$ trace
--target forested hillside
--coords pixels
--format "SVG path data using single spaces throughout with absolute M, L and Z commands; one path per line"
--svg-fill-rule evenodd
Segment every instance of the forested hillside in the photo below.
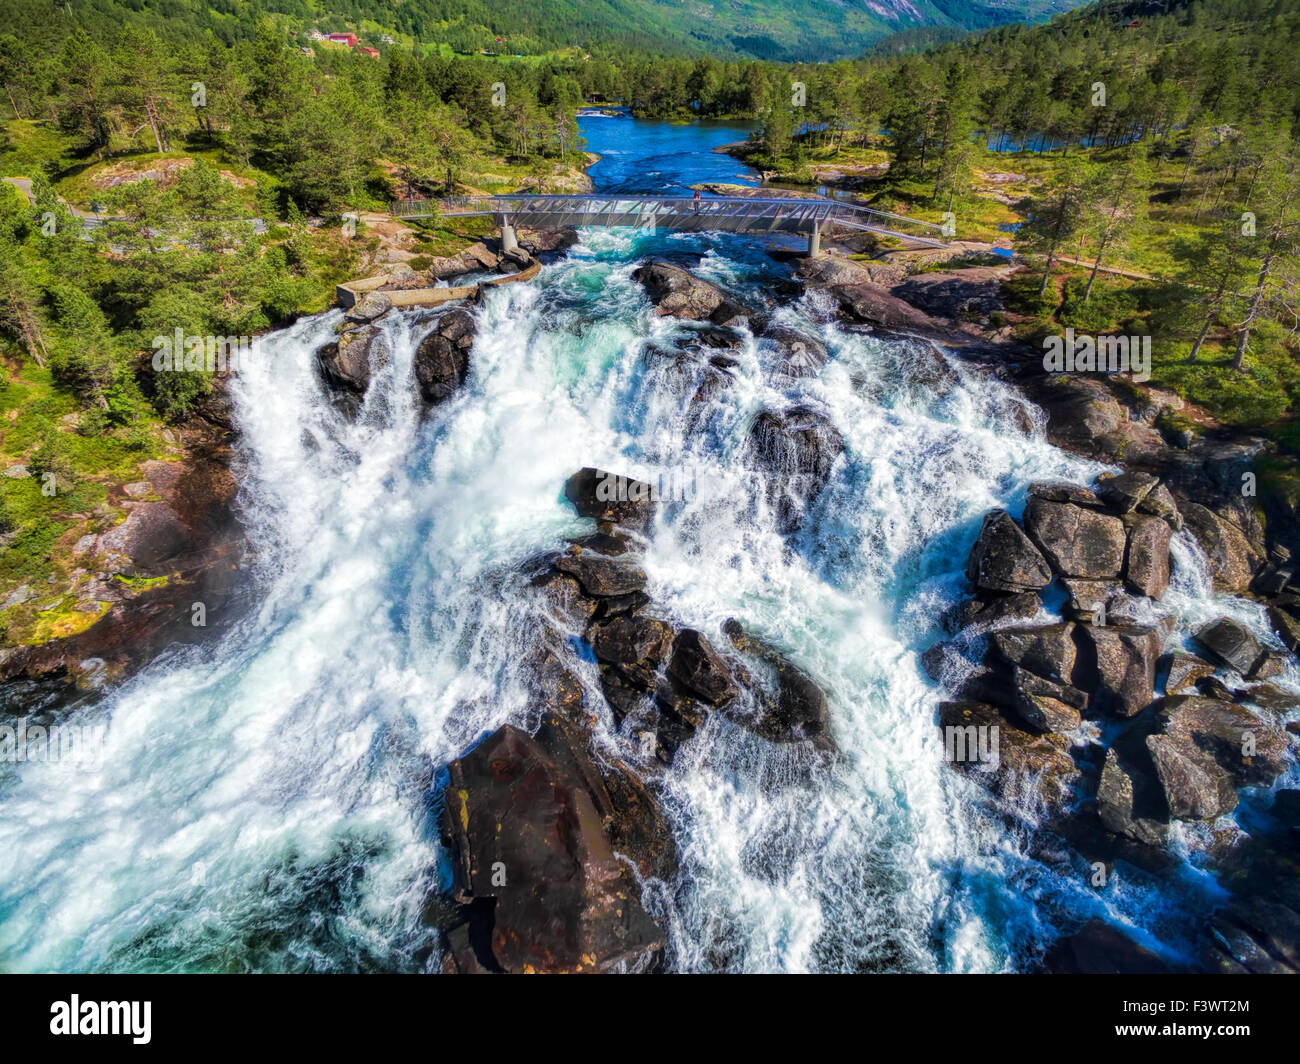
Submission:
M 379 56 L 309 38 L 309 25 L 338 27 L 306 6 L 256 20 L 247 4 L 113 4 L 18 0 L 0 38 L 0 174 L 19 183 L 0 186 L 0 354 L 10 373 L 4 399 L 15 426 L 3 437 L 9 460 L 80 479 L 119 476 L 158 446 L 157 419 L 184 419 L 202 406 L 208 381 L 192 373 L 157 381 L 148 364 L 151 338 L 179 327 L 191 335 L 250 335 L 324 306 L 334 286 L 377 248 L 373 230 L 348 228 L 344 213 L 384 211 L 393 198 L 529 188 L 572 191 L 584 165 L 574 112 L 583 101 L 622 102 L 640 116 L 758 118 L 758 132 L 744 151 L 758 168 L 810 184 L 844 179 L 864 202 L 937 222 L 952 214 L 959 238 L 1015 246 L 1032 266 L 1018 286 L 1025 338 L 1058 327 L 1160 331 L 1157 377 L 1235 424 L 1263 425 L 1290 441 L 1300 385 L 1295 359 L 1297 235 L 1300 16 L 1291 1 L 1251 0 L 1093 5 L 1036 27 L 1004 27 L 917 53 L 788 66 L 747 59 L 667 57 L 605 44 L 532 58 L 458 56 L 429 39 L 384 44 L 378 26 L 361 37 L 381 43 Z M 16 534 L 0 574 L 42 570 L 70 503 L 41 499 L 29 479 L 5 482 L 4 523 Z M 454 252 L 478 234 L 434 221 L 412 237 L 422 256 Z M 392 32 L 420 30 L 418 4 L 371 5 L 370 16 L 393 12 Z M 118 220 L 86 231 L 72 209 L 104 212 Z M 538 46 L 559 41 L 537 20 Z M 54 427 L 78 413 L 76 434 Z
M 271 0 L 261 5 L 242 0 L 170 0 L 152 5 L 112 0 L 28 0 L 13 6 L 48 24 L 71 18 L 90 31 L 126 25 L 197 39 L 210 32 L 225 44 L 253 37 L 259 19 L 270 16 L 277 24 L 295 29 L 350 30 L 369 35 L 379 45 L 388 36 L 464 52 L 534 55 L 574 46 L 607 45 L 662 53 L 789 60 L 859 56 L 870 44 L 895 33 L 922 26 L 967 31 L 1018 20 L 1040 20 L 1075 5 L 1075 0 L 842 0 L 744 0 L 683 2 L 679 0 L 499 0 L 323 0 Z

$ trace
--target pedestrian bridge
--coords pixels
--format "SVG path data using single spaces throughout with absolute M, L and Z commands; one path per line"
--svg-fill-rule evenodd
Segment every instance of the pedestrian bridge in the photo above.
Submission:
M 503 246 L 514 246 L 516 227 L 543 228 L 596 226 L 748 233 L 793 233 L 807 237 L 809 257 L 819 254 L 821 233 L 828 229 L 860 230 L 925 246 L 946 247 L 950 236 L 941 225 L 819 197 L 700 197 L 565 195 L 522 194 L 490 197 L 466 197 L 438 200 L 399 200 L 392 205 L 391 214 L 399 218 L 475 216 L 492 216 L 502 228 Z

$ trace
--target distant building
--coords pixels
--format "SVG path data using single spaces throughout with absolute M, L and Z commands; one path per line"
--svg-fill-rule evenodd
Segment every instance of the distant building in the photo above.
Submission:
M 394 38 L 386 34 L 380 36 L 381 43 L 384 43 L 390 45 L 394 44 L 395 42 Z
M 298 50 L 305 56 L 309 58 L 314 57 L 314 49 L 310 47 L 302 47 Z
M 355 33 L 330 33 L 327 38 L 330 42 L 345 44 L 350 48 L 356 47 L 358 43 L 358 39 Z
M 380 54 L 378 50 L 372 47 L 364 46 L 358 46 L 356 50 L 359 52 L 374 58 L 379 58 Z

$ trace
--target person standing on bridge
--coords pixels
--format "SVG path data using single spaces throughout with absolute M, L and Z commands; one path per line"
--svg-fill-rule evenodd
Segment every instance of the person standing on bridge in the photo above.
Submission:
M 695 188 L 693 197 L 695 214 L 698 214 L 700 210 L 701 194 L 699 190 Z

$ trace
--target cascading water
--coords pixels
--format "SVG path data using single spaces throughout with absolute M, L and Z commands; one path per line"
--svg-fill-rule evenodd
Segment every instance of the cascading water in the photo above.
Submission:
M 217 645 L 167 656 L 77 717 L 108 724 L 102 769 L 91 773 L 63 763 L 17 765 L 0 793 L 0 967 L 17 970 L 420 970 L 437 965 L 421 906 L 438 883 L 440 850 L 428 803 L 436 769 L 502 723 L 530 724 L 522 662 L 539 621 L 517 569 L 589 528 L 562 498 L 564 479 L 587 464 L 652 479 L 688 470 L 699 492 L 663 503 L 644 558 L 654 610 L 715 639 L 729 616 L 778 646 L 828 693 L 840 759 L 811 778 L 785 771 L 784 753 L 715 713 L 662 776 L 662 795 L 683 855 L 676 882 L 644 884 L 646 908 L 669 932 L 672 969 L 1013 971 L 1050 938 L 1062 913 L 1099 912 L 1149 928 L 1177 922 L 1176 905 L 1150 886 L 1118 883 L 1100 896 L 1068 867 L 1048 866 L 1028 843 L 1032 809 L 1012 832 L 978 787 L 946 768 L 934 709 L 942 694 L 920 671 L 918 654 L 941 635 L 937 618 L 962 597 L 964 563 L 984 512 L 999 504 L 1018 512 L 1029 481 L 1056 476 L 1086 482 L 1102 468 L 1049 447 L 1008 388 L 956 367 L 933 379 L 934 356 L 924 345 L 826 325 L 813 296 L 775 308 L 777 320 L 823 339 L 833 357 L 816 375 L 791 378 L 753 337 L 731 352 L 733 380 L 701 415 L 675 381 L 673 363 L 645 347 L 671 348 L 690 328 L 655 315 L 630 271 L 646 255 L 705 253 L 694 269 L 758 302 L 783 269 L 737 240 L 588 230 L 581 245 L 531 283 L 494 289 L 480 310 L 469 378 L 455 397 L 426 417 L 417 405 L 411 365 L 430 312 L 392 313 L 380 322 L 391 353 L 354 421 L 330 404 L 313 362 L 340 317 L 332 311 L 271 336 L 231 385 L 240 433 L 242 498 L 256 570 L 257 606 Z M 743 445 L 756 415 L 798 403 L 823 411 L 843 435 L 846 449 L 799 533 L 783 537 Z M 1214 610 L 1194 545 L 1180 539 L 1169 605 L 1187 626 Z M 575 657 L 601 741 L 637 762 L 632 738 L 617 733 L 589 657 Z M 1250 606 L 1237 614 L 1264 633 Z

